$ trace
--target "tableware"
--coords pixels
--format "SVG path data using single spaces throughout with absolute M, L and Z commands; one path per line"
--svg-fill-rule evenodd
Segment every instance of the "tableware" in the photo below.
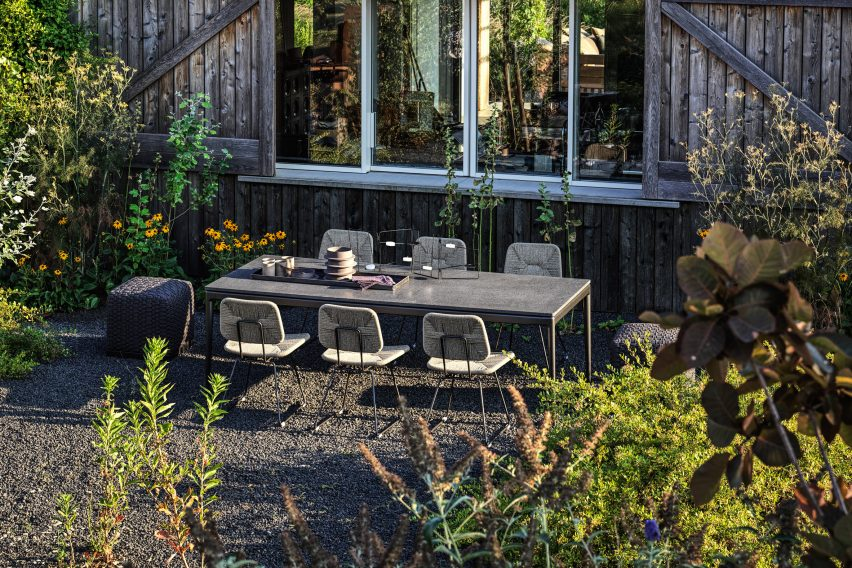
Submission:
M 280 262 L 275 259 L 270 259 L 266 258 L 262 260 L 262 274 L 266 276 L 272 276 L 276 275 L 277 271 L 277 266 Z

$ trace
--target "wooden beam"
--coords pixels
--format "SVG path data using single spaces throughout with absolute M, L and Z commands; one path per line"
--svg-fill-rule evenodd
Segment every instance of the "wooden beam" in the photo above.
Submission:
M 644 92 L 643 159 L 643 169 L 642 192 L 644 198 L 656 198 L 658 191 L 658 165 L 660 154 L 661 87 L 663 79 L 661 75 L 662 59 L 661 32 L 661 5 L 660 0 L 645 0 L 645 59 Z
M 260 144 L 258 140 L 250 139 L 215 137 L 205 139 L 204 143 L 217 156 L 221 156 L 221 150 L 226 149 L 233 155 L 227 172 L 231 174 L 242 175 L 261 175 L 259 164 L 259 159 Z M 132 167 L 152 167 L 156 154 L 162 157 L 162 164 L 166 164 L 175 156 L 175 152 L 168 143 L 168 135 L 162 134 L 141 133 L 137 135 L 140 150 L 132 162 Z
M 804 7 L 852 8 L 852 0 L 714 0 L 711 4 L 731 4 L 742 5 L 773 6 L 782 6 L 789 7 L 793 6 Z M 662 0 L 663 3 L 676 3 L 680 4 L 691 3 L 706 3 L 706 0 Z
M 259 52 L 254 55 L 258 69 L 258 85 L 252 88 L 259 88 L 258 98 L 260 109 L 254 109 L 255 116 L 259 123 L 259 168 L 261 175 L 270 176 L 275 175 L 275 116 L 276 100 L 275 93 L 275 61 L 276 57 L 275 36 L 275 17 L 274 0 L 260 0 L 259 12 L 259 47 Z M 253 28 L 258 22 L 252 22 Z
M 789 98 L 791 106 L 797 112 L 797 116 L 815 130 L 824 133 L 828 130 L 824 118 L 807 105 L 774 79 L 721 36 L 679 4 L 664 1 L 661 11 L 685 31 L 691 35 L 766 96 L 779 94 Z M 847 161 L 852 161 L 852 142 L 844 136 L 838 153 Z
M 136 97 L 181 61 L 186 58 L 241 15 L 251 8 L 259 0 L 233 0 L 176 46 L 172 49 L 158 58 L 154 65 L 134 77 L 124 94 L 124 100 L 129 101 Z

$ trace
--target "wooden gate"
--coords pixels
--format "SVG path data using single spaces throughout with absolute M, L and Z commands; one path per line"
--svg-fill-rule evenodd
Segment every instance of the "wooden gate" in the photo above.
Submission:
M 710 107 L 730 119 L 742 116 L 747 140 L 759 140 L 764 136 L 763 125 L 768 112 L 768 97 L 775 93 L 789 94 L 801 120 L 818 130 L 825 131 L 824 115 L 833 101 L 839 103 L 838 128 L 847 135 L 842 152 L 843 158 L 852 161 L 852 37 L 852 0 L 721 0 L 714 3 L 702 3 L 695 0 L 646 0 L 646 112 L 645 137 L 646 174 L 644 192 L 647 197 L 690 199 L 694 190 L 686 171 L 685 162 L 687 147 L 698 145 L 699 131 L 695 116 Z M 736 91 L 745 92 L 742 98 L 730 96 Z
M 206 92 L 211 98 L 210 118 L 221 125 L 218 136 L 208 142 L 212 149 L 227 148 L 233 155 L 230 172 L 234 174 L 273 175 L 275 168 L 274 137 L 274 93 L 275 21 L 273 0 L 82 0 L 79 9 L 81 21 L 96 32 L 99 46 L 114 52 L 137 71 L 125 97 L 140 107 L 144 126 L 139 138 L 141 150 L 136 162 L 141 166 L 148 165 L 156 153 L 169 157 L 166 135 L 170 113 L 177 112 L 176 95 Z

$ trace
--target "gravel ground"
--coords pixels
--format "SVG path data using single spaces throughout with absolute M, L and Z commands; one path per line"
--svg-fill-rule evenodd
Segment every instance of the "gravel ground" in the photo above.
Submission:
M 356 445 L 372 431 L 372 410 L 368 377 L 354 377 L 349 390 L 357 396 L 349 415 L 328 421 L 317 434 L 311 430 L 327 377 L 327 367 L 319 361 L 321 348 L 315 340 L 298 351 L 294 360 L 302 369 L 309 402 L 306 410 L 293 416 L 282 430 L 268 426 L 274 417 L 274 382 L 270 371 L 255 366 L 247 397 L 218 424 L 217 441 L 222 462 L 218 525 L 228 550 L 241 550 L 270 568 L 284 564 L 278 536 L 288 525 L 278 491 L 282 483 L 290 486 L 307 518 L 328 549 L 343 558 L 347 556 L 349 527 L 362 502 L 370 505 L 374 527 L 387 539 L 401 511 L 358 454 Z M 130 397 L 140 361 L 104 356 L 105 313 L 101 310 L 51 318 L 50 324 L 73 353 L 70 357 L 37 368 L 30 380 L 0 382 L 0 567 L 50 565 L 54 543 L 53 505 L 57 493 L 73 493 L 84 508 L 98 484 L 90 425 L 100 395 L 101 377 L 109 373 L 122 378 L 118 399 Z M 191 351 L 171 361 L 169 379 L 176 384 L 170 398 L 175 404 L 174 455 L 188 455 L 197 426 L 191 404 L 203 379 L 203 312 L 195 316 L 196 343 Z M 163 545 L 152 538 L 158 519 L 149 502 L 140 496 L 127 520 L 120 545 L 123 556 L 138 566 L 163 566 L 168 556 Z M 457 390 L 450 426 L 438 430 L 436 436 L 449 462 L 463 454 L 466 448 L 454 433 L 463 428 L 480 436 L 478 391 L 474 382 Z M 437 377 L 424 371 L 425 355 L 416 350 L 401 360 L 398 380 L 414 412 L 426 413 Z M 383 463 L 416 485 L 401 443 L 400 430 L 394 427 L 382 439 L 366 441 Z M 524 327 L 516 336 L 514 351 L 525 360 L 543 363 L 537 330 Z M 381 379 L 378 391 L 380 421 L 390 421 L 396 412 L 390 379 Z M 564 364 L 582 366 L 582 337 L 568 336 Z M 606 364 L 609 332 L 595 331 L 596 369 Z M 521 386 L 532 408 L 537 395 L 511 365 L 501 375 Z M 500 401 L 495 387 L 485 392 L 490 424 L 498 425 Z M 285 328 L 294 332 L 301 326 L 302 312 L 291 310 L 285 313 Z M 393 343 L 400 320 L 383 317 L 386 342 Z M 232 361 L 217 350 L 213 370 L 228 374 Z M 512 435 L 503 434 L 495 443 L 496 450 L 509 450 Z M 292 378 L 285 375 L 283 386 L 290 397 L 295 396 Z M 411 319 L 402 341 L 414 342 Z M 240 384 L 246 367 L 238 367 L 235 383 Z M 220 347 L 223 341 L 217 334 L 213 344 Z M 596 314 L 596 322 L 612 316 Z

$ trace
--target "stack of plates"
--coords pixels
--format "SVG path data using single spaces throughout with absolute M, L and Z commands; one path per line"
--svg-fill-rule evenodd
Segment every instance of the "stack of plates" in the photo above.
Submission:
M 351 248 L 345 247 L 331 247 L 327 249 L 326 258 L 326 278 L 336 280 L 349 280 L 356 272 L 356 261 Z

